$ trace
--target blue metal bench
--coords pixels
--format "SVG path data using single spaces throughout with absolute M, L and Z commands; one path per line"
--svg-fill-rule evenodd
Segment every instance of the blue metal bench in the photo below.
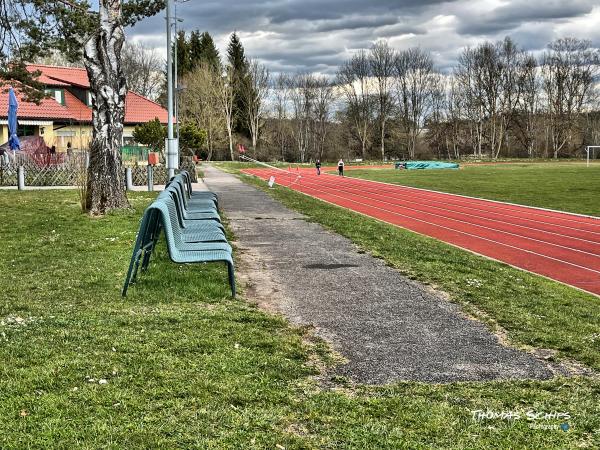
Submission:
M 227 242 L 223 228 L 219 220 L 200 220 L 186 219 L 182 216 L 186 209 L 179 209 L 178 204 L 182 203 L 184 199 L 177 199 L 181 191 L 175 187 L 180 183 L 175 183 L 174 187 L 169 186 L 146 210 L 142 218 L 122 293 L 125 297 L 130 284 L 135 282 L 140 264 L 142 272 L 147 269 L 153 251 L 160 235 L 163 230 L 170 259 L 176 263 L 225 262 L 228 268 L 229 282 L 233 298 L 236 294 L 235 277 L 231 246 Z

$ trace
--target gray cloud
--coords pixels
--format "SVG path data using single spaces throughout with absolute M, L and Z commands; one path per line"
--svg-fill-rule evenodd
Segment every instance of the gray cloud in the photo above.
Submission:
M 327 32 L 343 30 L 352 30 L 364 28 L 377 28 L 389 25 L 394 25 L 398 23 L 398 17 L 392 16 L 372 16 L 368 17 L 353 17 L 322 21 L 320 20 L 316 21 L 317 25 L 314 29 L 315 32 Z
M 573 0 L 569 1 L 559 0 L 548 0 L 541 3 L 531 0 L 517 0 L 494 9 L 486 14 L 467 18 L 457 30 L 465 34 L 493 34 L 502 31 L 513 29 L 523 23 L 532 22 L 546 22 L 556 20 L 563 21 L 589 13 L 597 2 L 593 0 Z
M 417 46 L 432 52 L 438 65 L 445 70 L 450 70 L 463 47 L 476 45 L 485 40 L 497 40 L 509 35 L 525 48 L 534 51 L 541 51 L 549 41 L 575 29 L 576 37 L 592 39 L 595 45 L 600 45 L 600 33 L 590 17 L 600 18 L 600 5 L 597 0 L 509 0 L 500 4 L 486 0 L 236 0 L 226 2 L 210 0 L 192 0 L 178 5 L 178 16 L 184 19 L 183 28 L 189 31 L 197 29 L 210 31 L 223 55 L 230 33 L 238 31 L 249 57 L 258 58 L 273 71 L 308 71 L 333 74 L 340 63 L 351 56 L 357 49 L 370 47 L 376 40 L 385 39 L 395 48 L 402 49 Z M 145 19 L 128 32 L 129 36 L 165 51 L 164 36 L 165 21 L 163 16 Z

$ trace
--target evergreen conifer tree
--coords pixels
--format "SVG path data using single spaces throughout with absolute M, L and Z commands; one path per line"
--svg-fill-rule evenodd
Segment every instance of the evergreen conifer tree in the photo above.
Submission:
M 178 76 L 180 79 L 188 73 L 189 73 L 191 69 L 190 46 L 187 40 L 185 31 L 178 31 L 174 45 L 177 53 L 177 64 Z
M 233 108 L 235 120 L 234 121 L 234 131 L 249 137 L 249 131 L 246 125 L 245 116 L 244 98 L 243 91 L 249 75 L 247 57 L 246 59 L 244 48 L 236 32 L 231 36 L 227 51 L 227 55 L 229 64 L 232 68 L 233 72 L 234 88 L 234 97 Z
M 192 69 L 198 67 L 202 58 L 202 46 L 200 40 L 200 34 L 199 30 L 191 32 L 190 38 L 188 46 L 189 46 L 189 50 L 190 64 Z
M 216 71 L 220 71 L 221 64 L 219 52 L 215 45 L 213 40 L 210 34 L 206 31 L 202 33 L 200 38 L 201 60 L 206 63 Z

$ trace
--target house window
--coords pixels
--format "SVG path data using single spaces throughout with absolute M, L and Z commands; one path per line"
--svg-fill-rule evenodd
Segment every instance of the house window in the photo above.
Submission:
M 66 105 L 65 104 L 64 90 L 60 89 L 49 88 L 51 89 L 46 89 L 45 92 L 46 94 L 52 96 L 56 101 L 57 102 L 62 105 Z
M 135 146 L 136 144 L 136 143 L 135 139 L 131 136 L 123 136 L 123 145 L 126 146 Z
M 86 91 L 87 97 L 87 106 L 92 106 L 92 95 L 90 91 Z
M 34 136 L 36 131 L 37 126 L 27 125 L 18 125 L 17 131 L 17 135 L 21 137 L 32 136 Z

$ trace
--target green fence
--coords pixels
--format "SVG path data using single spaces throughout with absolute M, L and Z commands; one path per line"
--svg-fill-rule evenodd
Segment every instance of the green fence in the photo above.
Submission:
M 140 146 L 122 146 L 121 149 L 122 161 L 130 161 L 134 160 L 139 161 L 147 161 L 148 157 L 148 153 L 150 149 L 148 147 Z

